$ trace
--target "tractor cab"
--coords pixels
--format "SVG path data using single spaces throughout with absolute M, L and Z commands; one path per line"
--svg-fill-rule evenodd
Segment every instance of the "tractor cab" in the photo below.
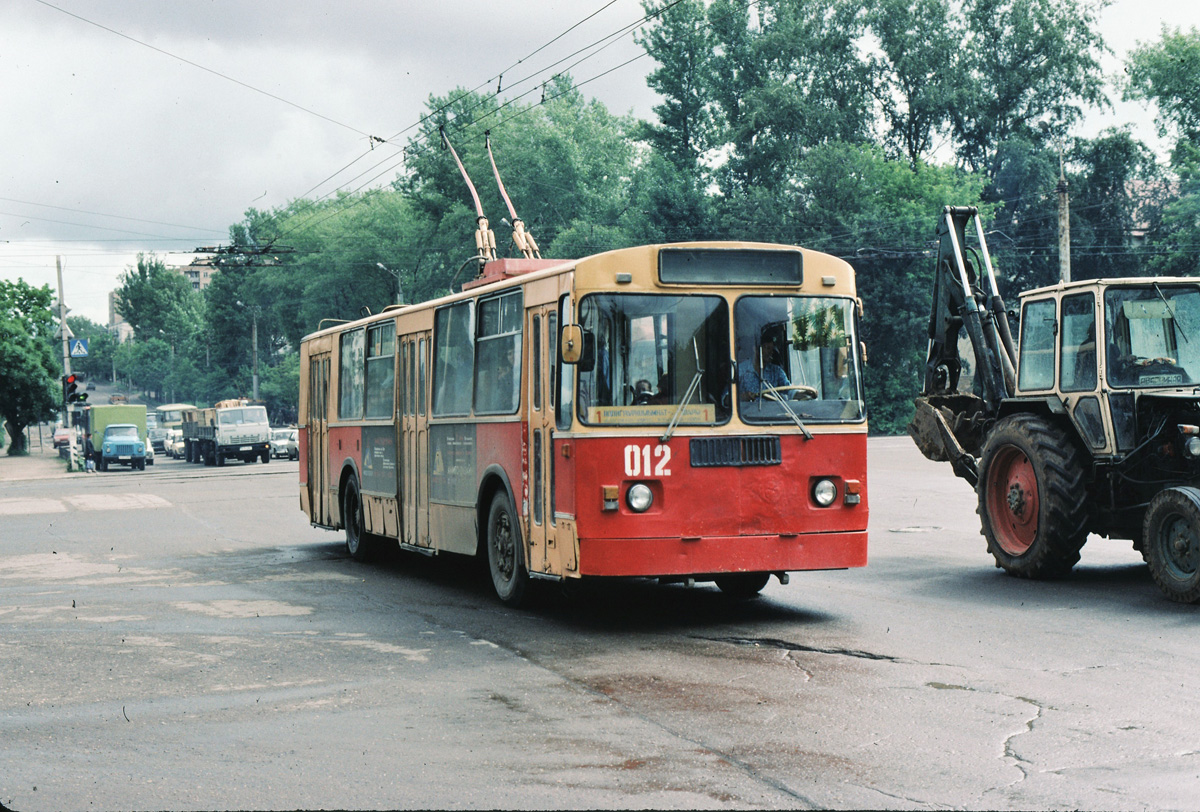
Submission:
M 1200 383 L 1200 285 L 1178 279 L 1104 280 L 1064 284 L 1026 292 L 1021 298 L 1015 398 L 1053 398 L 1061 403 L 1093 455 L 1102 457 L 1128 453 L 1146 438 L 1156 422 L 1170 418 L 1163 413 L 1188 408 L 1197 400 Z M 1017 403 L 1005 402 L 999 410 L 1001 415 L 1019 407 Z M 1154 399 L 1138 407 L 1144 395 Z M 1058 411 L 1056 403 L 1048 404 L 1052 411 Z

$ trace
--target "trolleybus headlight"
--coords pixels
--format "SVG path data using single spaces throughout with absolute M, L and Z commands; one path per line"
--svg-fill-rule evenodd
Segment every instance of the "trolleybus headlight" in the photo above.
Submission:
M 638 513 L 644 512 L 651 507 L 653 500 L 653 495 L 651 489 L 645 484 L 638 483 L 631 486 L 627 493 L 627 503 L 631 510 Z
M 1188 439 L 1185 447 L 1188 455 L 1194 458 L 1200 457 L 1200 436 L 1193 436 Z
M 831 479 L 822 479 L 815 484 L 812 492 L 814 501 L 821 507 L 827 507 L 833 504 L 837 495 L 837 486 Z

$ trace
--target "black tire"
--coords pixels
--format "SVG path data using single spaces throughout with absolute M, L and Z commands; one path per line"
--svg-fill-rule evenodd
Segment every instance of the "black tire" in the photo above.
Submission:
M 1000 420 L 986 438 L 980 462 L 977 490 L 981 530 L 997 565 L 1013 576 L 1035 579 L 1047 579 L 1065 576 L 1080 558 L 1080 550 L 1087 539 L 1088 503 L 1082 454 L 1067 431 L 1038 415 L 1021 413 Z
M 347 552 L 355 561 L 366 561 L 371 558 L 374 546 L 371 536 L 365 532 L 363 505 L 360 491 L 356 478 L 351 476 L 347 483 L 342 496 L 342 518 L 345 530 Z
M 731 598 L 740 599 L 756 598 L 769 581 L 770 573 L 741 573 L 718 576 L 714 578 L 716 585 L 723 593 Z
M 1200 490 L 1192 487 L 1176 487 L 1163 490 L 1153 498 L 1144 520 L 1145 553 L 1152 578 L 1167 597 L 1180 603 L 1194 603 L 1200 600 Z
M 509 606 L 518 607 L 524 602 L 529 584 L 529 577 L 524 560 L 524 548 L 519 520 L 506 493 L 501 490 L 493 499 L 488 514 L 485 540 L 487 551 L 489 570 L 495 591 L 501 602 Z

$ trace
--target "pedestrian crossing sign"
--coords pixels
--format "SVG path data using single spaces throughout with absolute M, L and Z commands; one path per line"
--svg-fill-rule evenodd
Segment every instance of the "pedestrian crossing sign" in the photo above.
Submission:
M 82 339 L 72 339 L 69 341 L 70 355 L 73 358 L 87 357 L 89 353 L 88 350 L 88 339 L 84 338 Z

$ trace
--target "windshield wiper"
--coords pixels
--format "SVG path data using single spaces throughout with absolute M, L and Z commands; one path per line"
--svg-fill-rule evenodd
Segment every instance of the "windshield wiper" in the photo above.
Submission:
M 702 369 L 695 374 L 687 390 L 683 399 L 674 412 L 665 432 L 660 438 L 660 443 L 665 443 L 669 441 L 681 418 L 684 410 L 697 390 L 703 374 Z
M 1180 334 L 1184 339 L 1187 344 L 1191 342 L 1179 321 L 1176 315 L 1174 308 L 1161 291 L 1157 283 L 1152 283 L 1152 286 L 1156 293 L 1166 306 L 1171 315 L 1172 319 Z
M 686 407 L 697 390 L 704 372 L 700 365 L 698 346 L 695 338 L 693 336 L 693 348 L 697 370 L 686 391 L 684 397 L 674 412 L 666 430 L 660 438 L 660 443 L 667 443 L 673 434 Z
M 765 388 L 765 392 L 774 396 L 777 402 L 782 406 L 789 416 L 801 430 L 806 440 L 812 440 L 813 436 L 804 424 L 798 414 L 794 411 L 781 392 L 765 380 L 759 380 Z M 760 401 L 763 396 L 760 394 Z

